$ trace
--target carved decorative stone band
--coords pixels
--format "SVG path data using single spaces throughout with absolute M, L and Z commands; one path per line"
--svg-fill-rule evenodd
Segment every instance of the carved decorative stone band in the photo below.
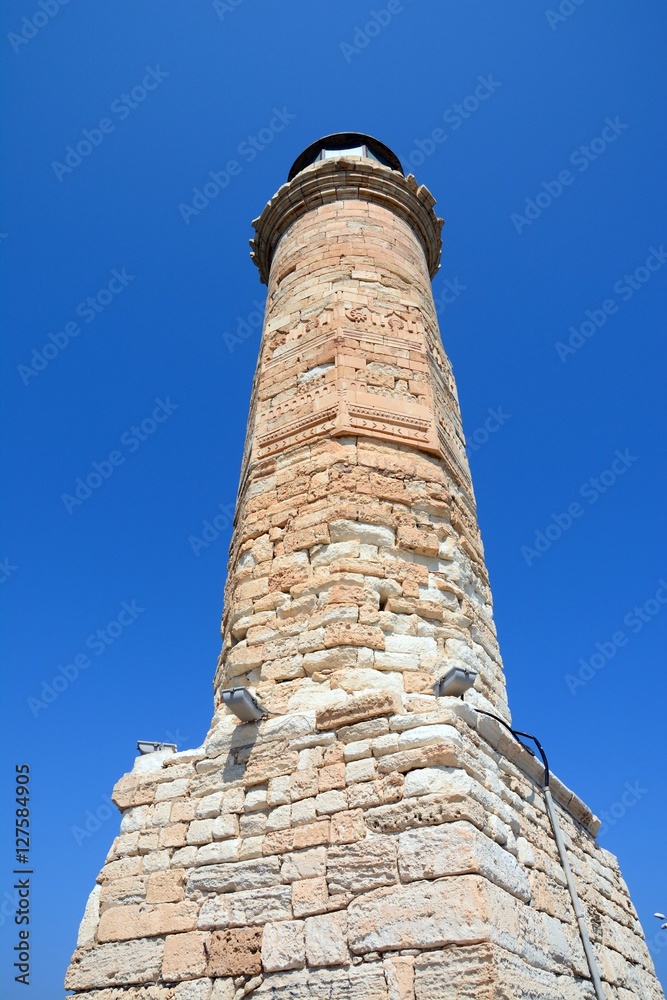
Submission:
M 352 156 L 346 156 L 314 164 L 302 171 L 289 183 L 284 184 L 267 204 L 260 217 L 252 222 L 257 234 L 251 242 L 251 256 L 259 269 L 262 283 L 267 284 L 274 251 L 280 239 L 293 223 L 317 206 L 347 199 L 358 199 L 383 206 L 410 223 L 423 245 L 430 276 L 434 277 L 439 268 L 441 251 L 441 230 L 444 222 L 433 213 L 435 200 L 426 187 L 417 183 L 413 175 L 405 176 L 370 159 Z

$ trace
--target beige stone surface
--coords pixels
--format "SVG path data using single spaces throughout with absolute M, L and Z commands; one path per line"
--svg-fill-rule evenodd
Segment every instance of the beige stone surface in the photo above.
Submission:
M 257 975 L 262 972 L 261 956 L 262 928 L 234 928 L 225 930 L 215 931 L 211 934 L 208 953 L 208 975 L 214 977 L 228 977 Z
M 162 977 L 165 981 L 170 982 L 201 977 L 205 973 L 207 964 L 206 947 L 208 936 L 204 933 L 195 931 L 188 933 L 174 934 L 166 937 L 164 945 L 164 953 L 162 965 Z
M 294 920 L 275 923 L 268 923 L 264 929 L 262 945 L 262 964 L 265 972 L 273 972 L 304 968 L 306 962 L 305 941 L 305 925 L 303 920 Z

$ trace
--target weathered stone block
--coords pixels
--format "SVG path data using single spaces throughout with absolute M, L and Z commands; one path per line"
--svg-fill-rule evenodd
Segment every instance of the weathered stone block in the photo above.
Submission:
M 343 704 L 334 706 L 317 713 L 316 718 L 317 728 L 327 730 L 350 726 L 383 715 L 388 715 L 402 712 L 402 706 L 400 696 L 393 692 L 383 692 L 363 695 L 347 699 Z
M 243 892 L 223 893 L 217 896 L 207 898 L 202 905 L 198 920 L 198 928 L 205 929 L 251 926 L 267 922 L 292 918 L 291 899 L 291 890 L 289 886 L 274 886 Z
M 66 977 L 65 988 L 69 990 L 82 991 L 114 985 L 129 985 L 156 982 L 160 975 L 165 943 L 160 939 L 154 938 L 146 940 L 136 940 L 103 944 L 82 952 L 75 952 Z
M 303 920 L 294 920 L 277 923 L 268 923 L 264 929 L 261 954 L 263 967 L 266 972 L 273 972 L 304 968 L 306 959 L 305 942 L 305 925 Z
M 262 928 L 234 928 L 213 932 L 210 939 L 207 972 L 208 976 L 219 977 L 254 976 L 262 972 L 261 956 Z
M 203 975 L 206 969 L 207 961 L 205 950 L 205 944 L 209 935 L 195 930 L 194 932 L 170 935 L 165 940 L 162 967 L 162 978 L 168 982 L 178 981 L 186 979 L 194 979 Z
M 254 860 L 219 865 L 201 868 L 193 872 L 188 879 L 186 886 L 186 895 L 190 896 L 196 892 L 207 893 L 214 892 L 221 893 L 257 889 L 278 884 L 280 880 L 280 860 L 271 856 Z
M 305 937 L 306 953 L 309 966 L 314 967 L 346 965 L 349 961 L 349 954 L 346 941 L 346 917 L 343 912 L 308 917 L 305 922 Z
M 329 849 L 327 859 L 327 881 L 330 892 L 364 892 L 384 886 L 393 884 L 398 881 L 397 850 L 395 839 L 388 837 L 374 838 L 343 846 L 333 846 Z
M 402 881 L 410 882 L 422 879 L 432 879 L 447 875 L 479 874 L 503 888 L 525 902 L 529 901 L 531 896 L 528 878 L 514 856 L 505 850 L 469 823 L 458 821 L 444 825 L 402 832 L 398 839 L 398 864 Z

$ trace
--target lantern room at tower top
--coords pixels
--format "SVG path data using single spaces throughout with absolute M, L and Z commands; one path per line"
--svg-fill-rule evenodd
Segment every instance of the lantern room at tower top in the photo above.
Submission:
M 385 144 L 367 134 L 355 132 L 342 132 L 328 135 L 309 145 L 295 160 L 288 175 L 288 181 L 292 180 L 296 175 L 316 161 L 329 159 L 341 156 L 360 156 L 374 160 L 399 172 L 404 173 L 399 159 Z

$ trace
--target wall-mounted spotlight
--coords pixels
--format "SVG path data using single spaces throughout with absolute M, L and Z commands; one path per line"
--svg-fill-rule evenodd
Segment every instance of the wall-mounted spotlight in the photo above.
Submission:
M 139 741 L 137 744 L 137 748 L 142 755 L 149 754 L 155 752 L 168 750 L 176 752 L 178 746 L 174 743 L 155 742 L 145 741 Z
M 242 686 L 226 689 L 221 692 L 224 704 L 233 714 L 243 722 L 257 721 L 268 714 L 267 710 L 251 693 L 247 687 Z
M 449 696 L 462 696 L 468 690 L 472 688 L 478 675 L 476 671 L 470 668 L 452 667 L 439 680 L 436 685 L 436 696 L 440 697 Z

